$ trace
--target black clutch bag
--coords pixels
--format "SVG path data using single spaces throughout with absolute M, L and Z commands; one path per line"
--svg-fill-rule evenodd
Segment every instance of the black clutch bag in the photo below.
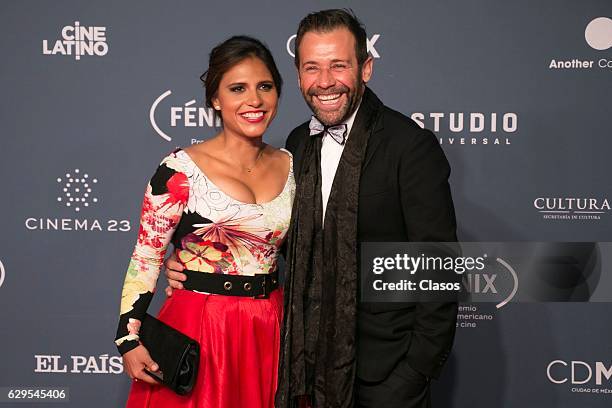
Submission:
M 142 322 L 139 332 L 140 341 L 148 351 L 152 358 L 158 365 L 160 371 L 156 372 L 145 371 L 152 377 L 171 388 L 175 392 L 180 395 L 188 394 L 194 386 L 198 370 L 200 350 L 198 342 L 150 315 L 146 314 Z

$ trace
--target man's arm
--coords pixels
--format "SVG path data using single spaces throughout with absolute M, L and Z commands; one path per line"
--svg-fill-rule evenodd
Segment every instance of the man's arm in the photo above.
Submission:
M 402 154 L 400 165 L 400 190 L 403 216 L 409 240 L 415 242 L 453 242 L 457 240 L 455 214 L 448 180 L 450 173 L 450 166 L 435 136 L 428 130 L 419 130 L 414 140 Z M 417 305 L 414 333 L 407 355 L 408 362 L 413 368 L 430 377 L 437 377 L 450 352 L 456 327 L 457 302 L 424 302 Z

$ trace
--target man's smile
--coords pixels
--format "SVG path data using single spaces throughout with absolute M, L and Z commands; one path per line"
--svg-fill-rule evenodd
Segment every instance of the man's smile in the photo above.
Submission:
M 343 99 L 342 97 L 346 93 L 335 93 L 331 94 L 324 94 L 314 95 L 313 99 L 315 99 L 319 105 L 325 109 L 336 109 L 341 103 Z

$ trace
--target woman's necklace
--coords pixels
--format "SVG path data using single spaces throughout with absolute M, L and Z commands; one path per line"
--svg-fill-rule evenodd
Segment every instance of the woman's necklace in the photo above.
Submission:
M 261 147 L 257 155 L 255 160 L 251 166 L 249 167 L 244 166 L 242 165 L 240 166 L 250 174 L 257 164 L 259 159 L 262 155 L 265 148 L 265 146 L 264 146 L 262 147 Z

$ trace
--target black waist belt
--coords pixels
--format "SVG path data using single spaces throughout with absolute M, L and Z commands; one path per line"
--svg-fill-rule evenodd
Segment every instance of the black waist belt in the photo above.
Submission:
M 223 274 L 199 272 L 188 270 L 183 271 L 187 276 L 187 280 L 182 283 L 185 289 L 222 295 L 261 298 L 268 298 L 270 293 L 279 286 L 278 279 L 278 271 L 271 274 L 257 274 L 253 276 Z

